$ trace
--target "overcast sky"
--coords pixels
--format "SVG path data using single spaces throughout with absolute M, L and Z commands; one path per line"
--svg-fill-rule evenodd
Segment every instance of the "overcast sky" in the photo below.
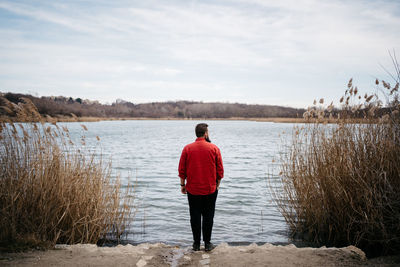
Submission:
M 351 76 L 362 91 L 373 91 L 375 77 L 386 77 L 381 66 L 391 67 L 388 51 L 394 49 L 400 54 L 400 1 L 290 0 L 286 1 L 266 0 L 181 1 L 151 1 L 106 0 L 80 1 L 0 0 L 0 91 L 28 93 L 41 96 L 60 95 L 77 97 L 111 103 L 119 98 L 136 103 L 175 100 L 215 101 L 282 105 L 286 106 L 305 107 L 311 104 L 314 98 L 323 97 L 328 100 L 337 100 L 346 87 L 348 81 Z

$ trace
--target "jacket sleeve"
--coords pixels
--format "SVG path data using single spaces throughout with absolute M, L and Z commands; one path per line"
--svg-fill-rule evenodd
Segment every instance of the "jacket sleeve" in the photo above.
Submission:
M 224 175 L 224 170 L 223 166 L 222 157 L 219 149 L 217 149 L 216 161 L 216 165 L 217 179 L 222 179 Z
M 183 179 L 186 179 L 187 175 L 186 166 L 187 153 L 185 148 L 184 148 L 181 155 L 178 168 L 178 176 Z

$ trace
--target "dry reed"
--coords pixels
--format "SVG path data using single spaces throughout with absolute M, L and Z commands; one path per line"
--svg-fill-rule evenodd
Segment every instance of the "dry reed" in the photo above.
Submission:
M 341 99 L 342 107 L 336 110 L 331 103 L 328 107 L 323 106 L 324 100 L 314 101 L 314 106 L 303 115 L 307 119 L 315 119 L 317 122 L 294 128 L 292 141 L 282 159 L 280 176 L 283 184 L 283 191 L 275 192 L 279 208 L 290 228 L 292 236 L 321 245 L 335 246 L 356 245 L 372 256 L 400 252 L 400 123 L 398 93 L 400 75 L 398 62 L 394 60 L 396 69 L 395 86 L 381 80 L 376 80 L 377 89 L 382 90 L 387 101 L 385 108 L 376 94 L 359 97 L 359 92 L 350 79 L 345 95 Z M 339 121 L 337 125 L 326 125 L 326 120 L 333 117 Z M 364 119 L 365 124 L 351 123 L 355 117 Z
M 101 157 L 96 157 L 94 152 L 85 151 L 84 145 L 75 145 L 69 135 L 68 128 L 58 126 L 55 121 L 51 124 L 44 123 L 36 108 L 30 100 L 25 98 L 17 105 L 1 97 L 1 109 L 6 113 L 28 123 L 1 122 L 0 130 L 0 247 L 15 250 L 30 247 L 50 247 L 57 243 L 95 243 L 102 239 L 119 239 L 129 224 L 132 217 L 133 186 L 129 185 L 123 189 L 118 178 L 112 178 L 111 173 L 110 163 L 105 163 Z M 52 121 L 49 116 L 46 121 Z M 85 143 L 84 137 L 80 142 Z M 88 130 L 83 126 L 83 131 Z

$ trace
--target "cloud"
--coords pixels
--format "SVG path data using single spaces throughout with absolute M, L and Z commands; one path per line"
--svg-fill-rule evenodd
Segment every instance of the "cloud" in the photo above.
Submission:
M 61 14 L 55 10 L 49 11 L 44 10 L 43 6 L 37 7 L 30 5 L 6 2 L 0 3 L 0 8 L 19 15 L 29 17 L 35 19 L 57 24 L 66 27 L 79 31 L 88 32 L 93 32 L 93 28 L 85 26 L 85 23 L 80 23 L 79 19 L 74 19 L 63 14 Z M 81 21 L 85 19 L 85 17 L 80 17 Z
M 372 75 L 379 71 L 379 63 L 386 64 L 387 49 L 399 48 L 400 4 L 393 1 L 328 1 L 306 0 L 299 1 L 227 0 L 210 2 L 150 1 L 126 1 L 52 2 L 38 1 L 33 4 L 27 1 L 0 1 L 0 69 L 1 73 L 0 88 L 24 88 L 41 87 L 44 94 L 52 94 L 54 88 L 72 88 L 72 94 L 93 93 L 90 88 L 101 88 L 101 94 L 93 94 L 93 98 L 114 99 L 113 93 L 118 92 L 137 99 L 183 99 L 218 99 L 235 102 L 239 101 L 286 104 L 293 103 L 297 106 L 305 106 L 317 96 L 338 97 L 349 77 L 358 76 L 361 85 L 367 86 Z

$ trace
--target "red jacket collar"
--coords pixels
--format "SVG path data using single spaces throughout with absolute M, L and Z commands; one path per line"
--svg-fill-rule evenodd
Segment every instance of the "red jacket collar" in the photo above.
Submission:
M 198 141 L 205 141 L 205 137 L 199 137 L 195 140 Z

